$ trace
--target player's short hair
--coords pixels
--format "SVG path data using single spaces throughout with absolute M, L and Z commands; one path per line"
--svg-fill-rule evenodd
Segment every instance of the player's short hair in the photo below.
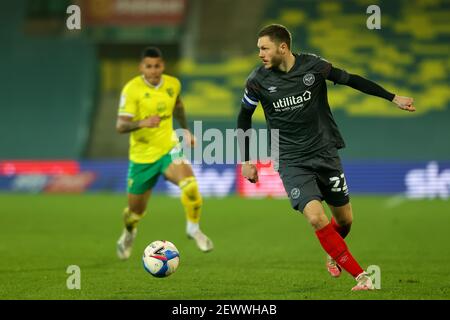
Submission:
M 163 58 L 162 53 L 160 49 L 156 47 L 154 47 L 150 46 L 145 48 L 144 49 L 141 54 L 141 59 L 148 58 L 146 57 L 155 58 Z
M 288 29 L 284 26 L 279 24 L 272 24 L 267 26 L 266 26 L 261 29 L 258 34 L 258 38 L 265 37 L 263 36 L 267 36 L 271 39 L 270 40 L 279 44 L 283 42 L 287 44 L 289 51 L 291 48 L 292 36 Z

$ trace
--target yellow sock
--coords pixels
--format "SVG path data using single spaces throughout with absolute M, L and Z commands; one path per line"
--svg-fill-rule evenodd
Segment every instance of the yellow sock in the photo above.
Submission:
M 198 184 L 194 176 L 183 179 L 184 180 L 180 181 L 179 186 L 181 190 L 181 201 L 186 213 L 186 217 L 189 222 L 198 224 L 201 216 L 202 198 L 198 188 Z
M 135 229 L 138 223 L 145 214 L 145 212 L 141 214 L 133 213 L 135 212 L 130 211 L 128 207 L 126 208 L 125 208 L 123 213 L 124 223 L 127 230 L 131 232 L 134 228 Z

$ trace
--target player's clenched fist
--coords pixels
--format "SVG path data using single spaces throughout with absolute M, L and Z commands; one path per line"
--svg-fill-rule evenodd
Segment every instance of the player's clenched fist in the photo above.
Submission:
M 398 96 L 396 95 L 393 100 L 393 101 L 400 109 L 405 110 L 410 112 L 414 112 L 416 110 L 414 106 L 413 107 L 413 102 L 414 102 L 413 98 L 408 97 Z
M 255 165 L 250 163 L 243 163 L 242 166 L 242 175 L 248 180 L 252 183 L 254 183 L 258 182 L 258 176 L 257 169 Z

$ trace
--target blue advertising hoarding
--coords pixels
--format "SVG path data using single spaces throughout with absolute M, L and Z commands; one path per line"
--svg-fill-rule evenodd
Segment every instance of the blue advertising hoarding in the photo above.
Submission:
M 101 192 L 126 192 L 128 162 L 124 160 L 86 161 L 12 161 L 0 161 L 0 191 L 4 192 L 63 193 Z M 400 194 L 412 198 L 439 198 L 448 199 L 450 192 L 450 162 L 392 162 L 350 161 L 344 163 L 345 176 L 351 194 Z M 193 165 L 193 169 L 199 183 L 200 190 L 205 197 L 222 197 L 236 193 L 246 196 L 256 196 L 261 197 L 274 195 L 285 196 L 278 175 L 273 171 L 265 171 L 260 174 L 260 183 L 250 186 L 249 182 L 241 179 L 239 175 L 239 168 L 234 165 L 212 165 Z M 161 177 L 154 189 L 154 193 L 165 193 L 175 196 L 179 194 L 178 187 L 172 184 Z M 241 191 L 251 187 L 253 193 L 246 193 Z

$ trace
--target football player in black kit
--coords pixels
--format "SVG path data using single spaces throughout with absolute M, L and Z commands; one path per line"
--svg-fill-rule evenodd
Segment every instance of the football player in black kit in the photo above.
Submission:
M 263 28 L 258 35 L 259 57 L 264 64 L 256 69 L 248 77 L 238 119 L 238 129 L 247 130 L 251 128 L 251 119 L 258 102 L 262 104 L 268 129 L 277 129 L 279 134 L 279 155 L 277 169 L 293 208 L 301 212 L 312 226 L 320 243 L 328 255 L 326 266 L 331 276 L 338 277 L 343 269 L 350 273 L 356 280 L 357 284 L 351 290 L 373 290 L 374 286 L 369 276 L 361 267 L 351 254 L 344 240 L 350 230 L 353 215 L 344 174 L 338 152 L 345 144 L 332 115 L 328 102 L 326 79 L 336 84 L 346 85 L 367 94 L 380 97 L 393 102 L 401 109 L 411 112 L 415 111 L 412 98 L 399 96 L 387 91 L 377 84 L 360 76 L 348 73 L 316 55 L 305 53 L 296 54 L 291 52 L 291 34 L 283 25 L 272 24 Z M 240 147 L 244 155 L 241 174 L 253 184 L 259 180 L 256 166 L 249 161 L 249 141 L 246 137 Z M 322 205 L 323 200 L 327 203 L 332 213 L 330 222 Z

